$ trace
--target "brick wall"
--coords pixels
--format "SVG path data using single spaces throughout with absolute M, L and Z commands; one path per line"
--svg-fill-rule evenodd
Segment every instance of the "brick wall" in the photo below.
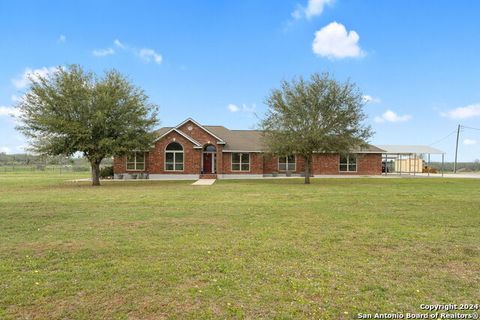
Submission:
M 350 175 L 354 174 L 367 175 L 374 175 L 381 174 L 382 162 L 381 154 L 357 154 L 357 172 L 339 172 L 339 164 L 340 156 L 337 154 L 314 154 L 312 161 L 312 170 L 315 175 L 329 174 L 333 175 L 344 174 Z M 264 174 L 270 174 L 274 172 L 279 172 L 278 167 L 278 157 L 265 155 L 264 160 Z M 297 156 L 296 159 L 296 171 L 293 173 L 300 173 L 304 172 L 304 161 L 303 157 Z
M 173 131 L 155 143 L 155 147 L 149 152 L 149 173 L 154 174 L 160 174 L 164 173 L 173 174 L 200 174 L 201 153 L 201 149 L 194 149 L 194 145 L 191 141 L 174 131 Z M 176 142 L 182 145 L 183 149 L 184 165 L 183 171 L 165 171 L 165 148 L 172 142 Z
M 201 128 L 191 121 L 188 121 L 180 127 L 178 129 L 186 134 L 191 137 L 198 142 L 203 145 L 211 144 L 217 147 L 217 144 L 218 140 L 214 137 Z
M 315 154 L 312 159 L 312 170 L 314 174 L 341 174 L 339 171 L 339 154 Z
M 202 149 L 196 148 L 192 142 L 174 131 L 155 143 L 154 147 L 147 153 L 146 162 L 146 172 L 154 174 L 199 174 L 201 170 L 202 156 Z M 250 153 L 250 171 L 247 172 L 231 170 L 231 152 L 222 153 L 224 146 L 217 144 L 218 140 L 214 137 L 191 121 L 188 121 L 178 129 L 191 137 L 203 146 L 210 144 L 214 145 L 217 150 L 217 159 L 216 168 L 218 174 L 271 174 L 278 171 L 278 157 L 257 153 Z M 346 174 L 377 175 L 381 174 L 382 162 L 381 154 L 357 154 L 357 172 L 339 172 L 339 162 L 340 156 L 337 154 L 315 154 L 312 160 L 312 170 L 315 175 L 328 174 Z M 184 147 L 184 171 L 164 171 L 165 149 L 170 142 L 178 142 Z M 114 173 L 137 173 L 140 171 L 126 171 L 126 157 L 114 158 Z M 293 173 L 300 173 L 304 171 L 304 162 L 303 158 L 298 156 L 296 159 L 296 169 Z
M 280 173 L 284 173 L 284 171 L 279 171 L 278 166 L 278 156 L 266 155 L 264 157 L 264 173 L 267 174 L 271 174 L 275 172 Z M 296 158 L 296 170 L 291 172 L 294 173 L 300 173 L 304 171 L 304 162 L 302 157 L 298 156 Z
M 186 134 L 191 137 L 198 142 L 203 146 L 210 144 L 214 146 L 217 150 L 216 159 L 216 170 L 218 174 L 222 173 L 223 169 L 223 162 L 222 153 L 224 145 L 220 144 L 216 144 L 219 140 L 201 128 L 191 121 L 188 121 L 178 128 L 178 129 Z M 200 156 L 198 164 L 195 169 L 198 169 L 197 174 L 200 172 L 202 152 L 199 149 Z
M 114 157 L 113 167 L 114 171 L 115 174 L 124 173 L 126 172 L 126 161 L 125 157 Z
M 325 174 L 329 174 L 336 175 L 340 174 L 351 175 L 377 175 L 381 174 L 382 166 L 382 161 L 381 154 L 357 154 L 357 172 L 340 172 L 339 169 L 340 154 L 317 154 L 313 156 L 312 167 L 313 173 L 318 175 Z
M 382 173 L 382 155 L 380 154 L 361 154 L 357 161 L 358 161 L 359 169 L 359 174 L 377 175 L 381 175 Z
M 201 163 L 202 151 L 199 149 L 193 149 L 193 143 L 183 137 L 175 132 L 173 132 L 156 143 L 154 148 L 147 154 L 146 161 L 146 171 L 150 173 L 157 174 L 167 173 L 172 174 L 199 174 L 201 169 Z M 312 168 L 313 174 L 318 175 L 381 175 L 382 161 L 381 154 L 357 154 L 357 172 L 339 172 L 339 165 L 340 156 L 337 154 L 315 154 L 312 160 Z M 250 153 L 250 171 L 231 171 L 231 153 L 227 152 L 221 153 L 222 146 L 217 146 L 217 174 L 271 174 L 278 171 L 278 157 L 266 155 L 259 153 Z M 184 148 L 184 171 L 165 171 L 164 166 L 165 154 L 164 150 L 169 143 L 174 141 L 180 143 Z M 125 158 L 114 158 L 114 173 L 135 173 L 139 171 L 126 171 L 126 165 Z M 302 157 L 297 157 L 296 171 L 292 172 L 298 174 L 304 172 L 304 162 Z

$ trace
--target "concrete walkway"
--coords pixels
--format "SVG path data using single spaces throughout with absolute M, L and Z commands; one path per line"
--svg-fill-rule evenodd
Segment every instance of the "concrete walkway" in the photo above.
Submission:
M 191 185 L 198 186 L 202 186 L 213 185 L 215 183 L 216 179 L 200 179 L 198 180 Z

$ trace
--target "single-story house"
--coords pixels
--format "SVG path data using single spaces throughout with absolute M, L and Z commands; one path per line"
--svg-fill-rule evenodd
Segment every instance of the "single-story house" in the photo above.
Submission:
M 289 175 L 302 175 L 304 168 L 303 158 L 293 155 L 286 157 L 279 157 L 266 154 L 262 144 L 262 132 L 258 130 L 231 130 L 222 126 L 216 126 L 202 125 L 190 118 L 175 127 L 164 127 L 157 131 L 158 137 L 150 150 L 133 152 L 125 157 L 115 157 L 114 162 L 114 173 L 116 178 L 125 178 L 141 176 L 151 179 L 168 179 L 229 178 L 244 178 Z M 365 149 L 354 151 L 347 155 L 343 155 L 332 153 L 316 153 L 312 160 L 312 175 L 382 175 L 382 149 L 371 145 Z

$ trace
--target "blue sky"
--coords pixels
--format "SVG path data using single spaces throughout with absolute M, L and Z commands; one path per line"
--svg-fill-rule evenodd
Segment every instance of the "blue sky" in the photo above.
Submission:
M 55 66 L 77 63 L 98 73 L 115 67 L 143 89 L 161 109 L 160 118 L 162 126 L 172 126 L 191 116 L 202 124 L 221 124 L 234 129 L 252 129 L 266 110 L 264 101 L 271 89 L 279 86 L 280 80 L 327 71 L 340 80 L 352 79 L 369 99 L 364 108 L 376 133 L 371 142 L 375 144 L 430 144 L 449 136 L 433 146 L 447 152 L 446 160 L 453 160 L 455 134 L 448 136 L 460 123 L 466 126 L 480 128 L 480 43 L 478 35 L 480 30 L 480 1 L 363 1 L 359 0 L 209 1 L 27 1 L 0 1 L 0 4 L 0 151 L 20 152 L 27 142 L 15 129 L 12 106 L 26 89 L 25 74 L 33 71 L 46 74 Z M 480 130 L 464 129 L 461 134 L 459 159 L 467 161 L 480 158 Z

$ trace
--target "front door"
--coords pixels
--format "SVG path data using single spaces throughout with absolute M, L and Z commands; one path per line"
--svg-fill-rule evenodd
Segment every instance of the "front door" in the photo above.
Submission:
M 213 165 L 212 167 L 213 161 L 213 153 L 204 153 L 203 156 L 203 173 L 213 173 Z

